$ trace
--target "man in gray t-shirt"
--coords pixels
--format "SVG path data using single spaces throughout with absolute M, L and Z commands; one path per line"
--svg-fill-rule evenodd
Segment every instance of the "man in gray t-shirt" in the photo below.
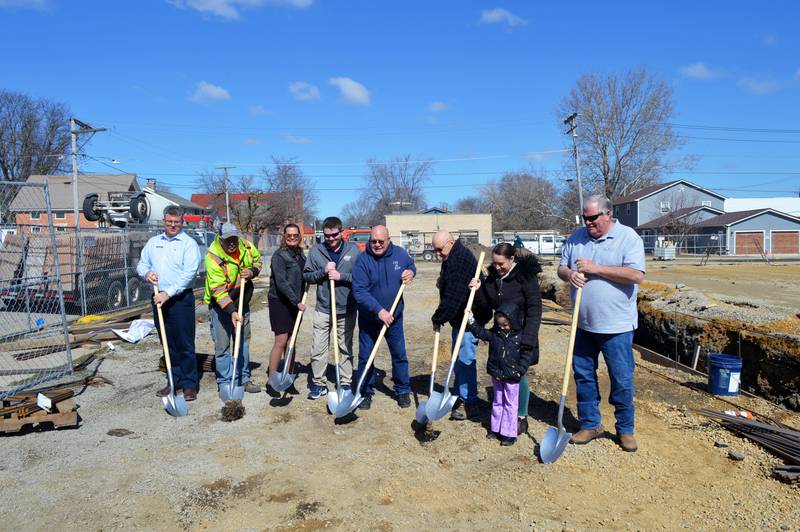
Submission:
M 632 348 L 633 332 L 638 324 L 637 301 L 637 285 L 644 280 L 645 262 L 643 242 L 635 231 L 612 218 L 612 205 L 610 200 L 602 196 L 592 196 L 583 203 L 584 226 L 575 230 L 564 245 L 558 272 L 559 277 L 572 285 L 573 299 L 578 286 L 583 290 L 574 350 L 573 369 L 576 383 L 578 412 L 581 428 L 571 439 L 572 443 L 585 444 L 606 432 L 601 423 L 599 386 L 596 373 L 599 351 L 603 353 L 611 381 L 610 402 L 615 408 L 617 438 L 623 450 L 632 452 L 637 449 L 634 433 L 634 361 Z

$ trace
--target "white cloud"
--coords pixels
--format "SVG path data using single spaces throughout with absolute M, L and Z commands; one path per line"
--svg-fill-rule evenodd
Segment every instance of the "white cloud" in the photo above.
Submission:
M 202 13 L 206 13 L 224 18 L 230 20 L 237 20 L 241 18 L 240 10 L 245 9 L 262 7 L 266 5 L 285 6 L 297 9 L 304 9 L 309 7 L 313 4 L 313 0 L 167 0 L 167 2 L 181 9 L 193 9 Z
M 245 138 L 243 142 L 244 145 L 249 146 L 256 146 L 262 144 L 262 141 L 258 139 L 252 138 Z
M 217 101 L 230 100 L 230 93 L 222 87 L 203 81 L 197 83 L 195 92 L 190 99 L 196 103 L 209 103 Z
M 23 8 L 41 11 L 49 10 L 50 6 L 50 0 L 0 0 L 0 8 Z
M 773 46 L 777 44 L 778 40 L 776 36 L 772 34 L 767 34 L 763 36 L 762 41 L 764 45 L 769 46 Z
M 312 84 L 302 81 L 298 81 L 289 84 L 288 89 L 295 99 L 301 101 L 309 101 L 318 100 L 320 97 L 320 93 L 318 87 Z
M 483 10 L 481 13 L 480 24 L 504 24 L 509 28 L 517 26 L 524 26 L 528 24 L 528 21 L 514 14 L 503 8 L 497 8 L 489 10 Z
M 286 141 L 293 144 L 311 144 L 312 140 L 306 137 L 301 136 L 289 135 L 285 135 Z
M 444 111 L 448 109 L 448 105 L 447 104 L 443 102 L 435 101 L 436 102 L 432 102 L 429 106 L 429 111 L 434 112 L 440 112 Z
M 720 69 L 712 69 L 702 62 L 697 62 L 682 67 L 678 70 L 683 77 L 705 80 L 710 80 L 719 78 L 724 75 L 724 71 Z
M 272 111 L 266 108 L 262 105 L 256 105 L 251 107 L 250 108 L 250 114 L 253 116 L 262 116 L 271 115 Z
M 743 89 L 757 95 L 764 95 L 776 92 L 782 88 L 779 81 L 768 79 L 758 79 L 750 77 L 746 77 L 739 80 L 738 85 Z
M 368 89 L 362 84 L 347 77 L 333 77 L 328 80 L 330 84 L 338 87 L 344 100 L 354 105 L 370 105 L 370 95 Z

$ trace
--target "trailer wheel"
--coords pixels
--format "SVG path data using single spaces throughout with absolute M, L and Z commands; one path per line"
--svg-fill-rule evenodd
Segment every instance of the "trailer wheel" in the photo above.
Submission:
M 147 219 L 149 212 L 149 208 L 144 195 L 140 194 L 131 198 L 129 205 L 129 212 L 131 216 L 136 222 L 143 223 Z
M 422 256 L 425 261 L 429 262 L 433 261 L 434 257 L 434 255 L 432 251 L 427 250 L 423 252 Z
M 97 209 L 97 205 L 99 198 L 98 193 L 92 193 L 86 195 L 84 199 L 82 208 L 82 212 L 85 218 L 89 221 L 94 222 L 100 220 L 101 216 L 100 212 Z
M 115 310 L 125 306 L 125 292 L 123 283 L 118 280 L 114 280 L 108 285 L 107 300 L 107 308 L 110 310 Z
M 142 282 L 137 278 L 133 277 L 128 279 L 128 293 L 129 301 L 131 305 L 135 304 L 139 302 L 144 298 L 144 292 Z

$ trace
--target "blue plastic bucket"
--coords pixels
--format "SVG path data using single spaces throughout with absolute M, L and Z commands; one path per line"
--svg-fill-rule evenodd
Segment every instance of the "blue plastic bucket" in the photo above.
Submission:
M 724 396 L 734 396 L 738 395 L 741 377 L 742 360 L 739 356 L 724 354 L 710 354 L 709 358 L 708 387 L 710 392 L 715 395 Z

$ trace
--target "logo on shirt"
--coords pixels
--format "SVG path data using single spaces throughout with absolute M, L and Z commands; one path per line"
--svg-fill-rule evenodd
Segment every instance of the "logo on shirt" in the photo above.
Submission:
M 393 261 L 394 269 L 396 271 L 400 270 L 401 268 L 398 261 Z
M 349 255 L 345 255 L 347 256 L 342 257 L 342 260 L 346 261 L 350 261 L 351 260 L 351 256 Z

